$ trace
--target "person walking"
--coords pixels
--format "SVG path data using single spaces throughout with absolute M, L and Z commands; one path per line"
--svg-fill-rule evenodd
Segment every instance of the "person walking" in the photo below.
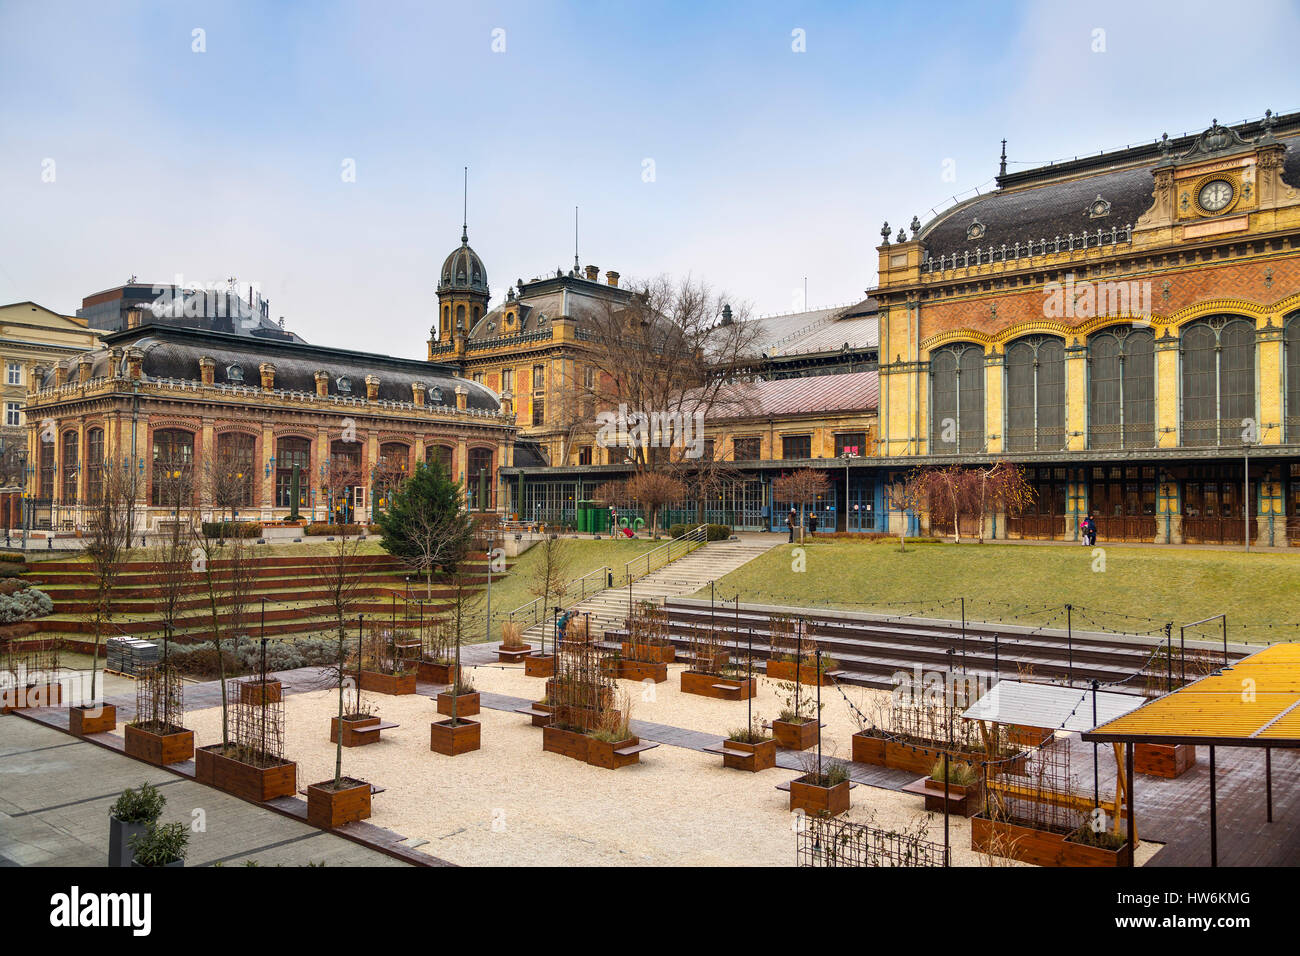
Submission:
M 817 530 L 818 518 L 814 509 L 809 514 L 808 520 L 810 536 L 815 536 Z
M 792 506 L 787 517 L 786 522 L 789 532 L 789 536 L 788 543 L 794 543 L 794 532 L 796 524 L 796 512 L 794 507 Z
M 1082 535 L 1083 544 L 1090 547 L 1096 545 L 1096 524 L 1090 510 L 1080 524 L 1080 528 Z

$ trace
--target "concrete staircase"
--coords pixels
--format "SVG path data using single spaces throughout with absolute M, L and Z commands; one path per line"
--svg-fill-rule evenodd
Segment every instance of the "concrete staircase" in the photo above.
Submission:
M 647 600 L 662 605 L 667 598 L 691 594 L 783 542 L 777 534 L 756 538 L 711 542 L 683 556 L 624 587 L 606 589 L 570 608 L 577 613 L 588 615 L 592 634 L 599 639 L 607 629 L 622 627 L 626 621 L 629 606 Z M 530 626 L 524 633 L 524 639 L 537 642 L 545 635 L 548 641 L 552 636 L 552 623 L 547 621 Z

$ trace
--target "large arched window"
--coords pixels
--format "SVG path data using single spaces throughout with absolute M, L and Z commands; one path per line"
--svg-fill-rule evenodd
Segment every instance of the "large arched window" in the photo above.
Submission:
M 440 463 L 445 474 L 451 479 L 455 480 L 454 463 L 454 448 L 444 445 L 426 445 L 425 452 L 426 463 L 432 463 L 436 461 Z
M 1239 445 L 1245 427 L 1242 420 L 1255 420 L 1255 330 L 1252 322 L 1235 316 L 1216 316 L 1196 321 L 1183 328 L 1181 337 L 1182 395 L 1181 443 L 1186 446 Z
M 375 489 L 381 507 L 386 507 L 389 493 L 398 488 L 408 475 L 410 464 L 410 449 L 407 444 L 399 442 L 387 442 L 380 445 L 378 466 L 375 470 Z
M 290 435 L 278 439 L 276 446 L 275 477 L 275 506 L 283 508 L 292 508 L 294 504 L 294 470 L 296 465 L 298 474 L 297 489 L 299 507 L 307 505 L 308 490 L 310 483 L 310 439 Z
M 103 493 L 104 469 L 106 466 L 105 457 L 104 428 L 95 427 L 87 430 L 85 463 L 86 473 L 86 497 L 88 502 L 94 503 L 101 500 Z
M 57 451 L 52 435 L 48 441 L 42 436 L 38 451 L 38 498 L 47 502 L 52 502 L 55 488 L 55 460 Z
M 1032 336 L 1015 341 L 1007 348 L 1005 370 L 1007 405 L 1006 447 L 1008 451 L 1062 450 L 1065 445 L 1065 380 L 1064 345 L 1061 339 L 1045 336 Z
M 65 504 L 74 504 L 77 500 L 77 490 L 79 463 L 79 437 L 76 431 L 69 430 L 64 432 L 62 436 L 62 449 L 60 458 L 61 478 L 61 489 L 60 494 L 61 502 Z
M 969 453 L 982 450 L 985 444 L 984 413 L 984 350 L 978 346 L 963 343 L 943 347 L 934 351 L 931 356 L 931 454 Z
M 494 474 L 492 448 L 470 448 L 467 458 L 468 467 L 466 476 L 467 498 L 470 508 L 486 509 L 491 506 Z
M 151 504 L 155 506 L 177 508 L 191 500 L 193 487 L 194 436 L 192 432 L 181 429 L 158 429 L 153 434 L 153 464 L 151 488 Z
M 1154 420 L 1154 338 L 1152 330 L 1118 326 L 1091 336 L 1088 341 L 1088 447 L 1098 449 L 1153 447 L 1155 443 Z
M 228 432 L 217 436 L 216 447 L 216 460 L 212 469 L 213 478 L 210 491 L 214 506 L 222 510 L 230 510 L 253 505 L 254 468 L 256 440 L 252 435 L 236 432 Z
M 1291 443 L 1300 442 L 1300 311 L 1289 317 L 1284 324 L 1284 335 L 1286 399 L 1285 419 L 1286 425 L 1285 440 Z

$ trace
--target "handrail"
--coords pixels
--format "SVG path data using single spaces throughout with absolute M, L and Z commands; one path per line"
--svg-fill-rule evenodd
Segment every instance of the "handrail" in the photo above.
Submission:
M 601 566 L 567 583 L 560 593 L 570 597 L 574 592 L 575 585 L 580 585 L 581 594 L 577 601 L 583 600 L 587 597 L 607 587 L 611 570 L 610 566 Z M 510 612 L 508 618 L 511 622 L 515 621 L 517 615 L 521 615 L 525 612 L 531 613 L 531 619 L 526 627 L 539 622 L 545 615 L 545 607 L 543 602 L 540 618 L 537 606 L 547 596 L 540 596 Z M 587 579 L 598 574 L 602 575 L 601 584 L 588 590 Z
M 623 584 L 630 584 L 634 579 L 631 566 L 640 563 L 644 558 L 646 570 L 635 577 L 643 577 L 674 560 L 673 545 L 683 544 L 685 549 L 675 557 L 680 557 L 696 549 L 706 543 L 707 535 L 707 525 L 700 525 L 676 538 L 672 539 L 663 545 L 625 563 L 623 579 Z M 665 560 L 652 569 L 650 566 L 652 557 L 661 552 L 665 552 Z

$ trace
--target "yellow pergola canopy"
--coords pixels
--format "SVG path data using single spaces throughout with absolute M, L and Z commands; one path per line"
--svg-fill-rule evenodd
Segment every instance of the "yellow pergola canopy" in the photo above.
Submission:
M 1087 741 L 1241 746 L 1300 747 L 1300 643 L 1271 645 L 1236 663 L 1083 734 Z

